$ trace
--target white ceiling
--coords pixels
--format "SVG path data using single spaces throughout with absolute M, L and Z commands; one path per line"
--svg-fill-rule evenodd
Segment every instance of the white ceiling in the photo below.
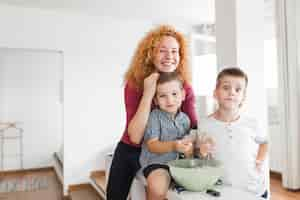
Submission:
M 0 4 L 5 4 L 17 6 L 38 8 L 56 10 L 62 10 L 65 12 L 78 12 L 90 15 L 109 16 L 127 18 L 131 18 L 148 19 L 156 21 L 165 20 L 179 20 L 184 21 L 190 24 L 210 23 L 214 22 L 214 18 L 215 14 L 214 9 L 214 0 L 0 0 Z
M 204 23 L 214 23 L 215 19 L 215 10 L 214 2 L 217 0 L 0 0 L 0 4 L 24 7 L 45 9 L 50 10 L 55 10 L 63 12 L 69 12 L 100 16 L 108 16 L 129 19 L 143 19 L 150 20 L 156 23 L 168 22 L 173 23 L 180 23 L 186 25 L 198 25 Z M 275 0 L 264 0 L 265 20 L 265 37 L 268 38 L 274 36 L 274 14 Z

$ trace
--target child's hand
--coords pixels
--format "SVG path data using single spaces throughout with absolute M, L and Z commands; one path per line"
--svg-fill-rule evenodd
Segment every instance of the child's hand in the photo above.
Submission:
M 189 142 L 193 142 L 192 143 L 196 142 L 197 138 L 197 130 L 193 129 L 189 131 L 189 134 L 185 135 L 182 140 Z
M 193 143 L 189 142 L 190 143 L 186 143 L 186 148 L 184 154 L 186 158 L 190 158 L 193 157 L 194 148 L 193 147 Z
M 176 143 L 175 147 L 177 152 L 184 153 L 186 157 L 191 157 L 193 154 L 193 146 L 192 142 L 189 142 L 183 139 L 181 140 L 177 140 Z
M 199 151 L 200 155 L 198 156 L 203 157 L 208 157 L 206 156 L 210 155 L 215 152 L 215 142 L 213 138 L 209 136 L 205 135 L 201 135 L 201 137 L 200 135 L 197 141 L 197 147 L 199 148 L 200 152 Z

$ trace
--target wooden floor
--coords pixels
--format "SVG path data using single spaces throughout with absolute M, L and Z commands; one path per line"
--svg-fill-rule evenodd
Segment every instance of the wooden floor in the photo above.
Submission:
M 13 178 L 20 177 L 32 177 L 43 176 L 43 177 L 47 176 L 49 180 L 49 186 L 45 189 L 39 191 L 29 192 L 20 192 L 4 193 L 0 193 L 0 200 L 63 200 L 62 190 L 62 186 L 58 181 L 54 171 L 52 170 L 45 171 L 29 172 L 18 173 L 6 175 L 0 175 L 0 181 L 8 180 Z M 271 200 L 300 200 L 300 191 L 295 192 L 284 189 L 281 185 L 281 180 L 277 177 L 271 176 Z M 96 192 L 92 187 L 87 187 L 82 190 L 78 190 L 71 193 L 70 196 L 73 200 L 102 200 Z M 99 186 L 104 187 L 105 175 L 101 175 L 101 173 L 95 174 L 96 181 Z
M 0 200 L 63 200 L 63 194 L 62 185 L 59 183 L 55 173 L 53 169 L 49 169 L 45 170 L 32 171 L 24 172 L 18 172 L 6 174 L 0 174 L 0 180 L 3 181 L 19 178 L 31 178 L 42 177 L 47 178 L 48 186 L 45 188 L 40 190 L 34 191 L 23 191 L 4 193 L 0 193 Z
M 92 186 L 88 185 L 90 186 L 85 186 L 85 187 L 75 191 L 70 192 L 70 196 L 71 200 L 102 200 L 102 199 L 92 187 Z
M 280 178 L 272 176 L 271 177 L 270 181 L 271 187 L 271 200 L 300 200 L 300 191 L 295 192 L 291 191 L 289 191 L 285 189 L 281 186 L 281 182 Z

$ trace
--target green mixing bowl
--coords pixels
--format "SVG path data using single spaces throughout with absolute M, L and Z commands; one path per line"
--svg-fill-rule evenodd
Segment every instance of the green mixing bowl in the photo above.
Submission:
M 190 191 L 204 191 L 208 189 L 212 189 L 217 181 L 223 176 L 224 170 L 223 166 L 220 161 L 216 160 L 211 160 L 189 159 L 181 159 L 177 160 L 169 161 L 168 165 L 170 169 L 171 175 L 177 184 L 181 185 L 186 189 Z

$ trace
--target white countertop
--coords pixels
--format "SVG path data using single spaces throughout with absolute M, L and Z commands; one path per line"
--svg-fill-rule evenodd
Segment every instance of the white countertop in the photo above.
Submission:
M 168 194 L 168 199 L 171 200 L 266 200 L 262 198 L 260 198 L 251 193 L 247 191 L 244 191 L 240 189 L 236 189 L 229 186 L 220 186 L 215 189 L 215 190 L 220 192 L 222 194 L 218 197 L 214 197 L 204 192 L 196 192 L 184 191 L 178 194 L 176 190 L 169 191 Z

